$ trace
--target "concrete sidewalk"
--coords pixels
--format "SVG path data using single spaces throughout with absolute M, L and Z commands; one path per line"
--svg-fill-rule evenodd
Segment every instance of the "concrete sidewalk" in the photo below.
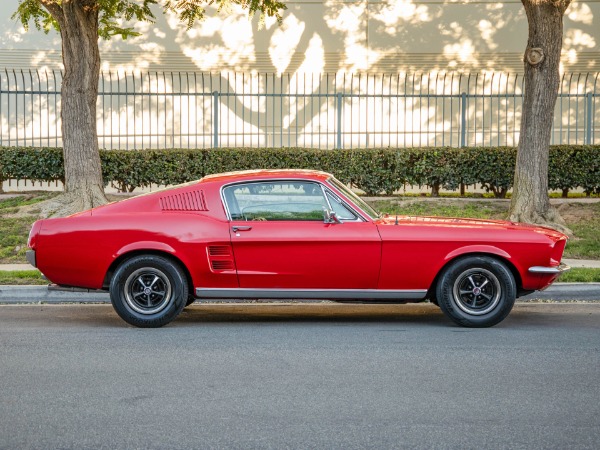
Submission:
M 600 268 L 600 260 L 594 260 L 572 259 L 563 259 L 562 262 L 568 265 L 573 268 Z
M 38 270 L 29 264 L 0 264 L 0 271 L 25 271 Z
M 573 268 L 600 268 L 600 260 L 594 260 L 572 259 L 563 259 L 562 262 L 568 265 Z M 22 271 L 37 270 L 29 264 L 0 264 L 0 271 Z

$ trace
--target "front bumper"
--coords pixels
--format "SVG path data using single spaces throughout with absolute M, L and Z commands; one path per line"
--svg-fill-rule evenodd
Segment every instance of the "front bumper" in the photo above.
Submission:
M 29 263 L 34 267 L 37 267 L 36 262 L 36 254 L 35 250 L 27 250 L 26 253 L 26 258 Z
M 529 273 L 537 274 L 556 275 L 561 274 L 570 270 L 571 270 L 571 267 L 565 264 L 561 263 L 560 265 L 556 266 L 549 267 L 543 266 L 533 266 L 528 269 Z

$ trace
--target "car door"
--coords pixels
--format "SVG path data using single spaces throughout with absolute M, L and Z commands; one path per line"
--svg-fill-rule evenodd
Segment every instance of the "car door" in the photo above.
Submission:
M 240 288 L 271 289 L 376 289 L 380 267 L 381 241 L 376 225 L 357 216 L 352 220 L 324 223 L 324 210 L 331 210 L 323 186 L 317 182 L 302 180 L 270 180 L 258 182 L 237 184 L 224 188 L 224 195 L 230 220 L 230 232 Z

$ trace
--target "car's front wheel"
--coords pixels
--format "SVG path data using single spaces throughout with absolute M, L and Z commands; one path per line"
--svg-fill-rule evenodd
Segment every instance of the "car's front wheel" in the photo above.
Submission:
M 456 260 L 442 271 L 436 290 L 436 295 L 438 303 L 445 315 L 460 325 L 468 327 L 490 327 L 502 321 L 510 312 L 515 302 L 517 289 L 514 276 L 504 263 L 494 258 L 486 256 L 470 256 Z
M 188 287 L 185 276 L 179 265 L 164 257 L 153 255 L 140 255 L 125 261 L 117 269 L 111 281 L 110 288 L 110 295 L 113 306 L 118 315 L 129 324 L 140 327 L 153 328 L 160 327 L 169 323 L 179 314 L 186 305 L 188 297 Z

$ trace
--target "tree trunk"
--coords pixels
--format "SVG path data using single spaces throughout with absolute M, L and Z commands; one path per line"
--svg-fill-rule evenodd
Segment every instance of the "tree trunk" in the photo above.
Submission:
M 65 193 L 56 199 L 56 204 L 45 209 L 46 213 L 61 216 L 87 209 L 107 203 L 102 175 L 98 143 L 96 110 L 100 64 L 100 57 L 98 45 L 98 5 L 94 2 L 87 2 L 80 0 L 62 1 L 59 23 L 62 41 L 62 52 L 64 67 L 62 86 L 62 103 L 61 110 L 65 183 Z
M 557 211 L 550 205 L 548 193 L 548 172 L 549 148 L 554 110 L 560 82 L 559 68 L 562 44 L 563 24 L 563 15 L 571 0 L 522 0 L 527 15 L 529 27 L 529 37 L 524 58 L 525 66 L 525 91 L 512 198 L 509 215 L 511 220 L 515 221 L 548 225 L 569 232 Z

